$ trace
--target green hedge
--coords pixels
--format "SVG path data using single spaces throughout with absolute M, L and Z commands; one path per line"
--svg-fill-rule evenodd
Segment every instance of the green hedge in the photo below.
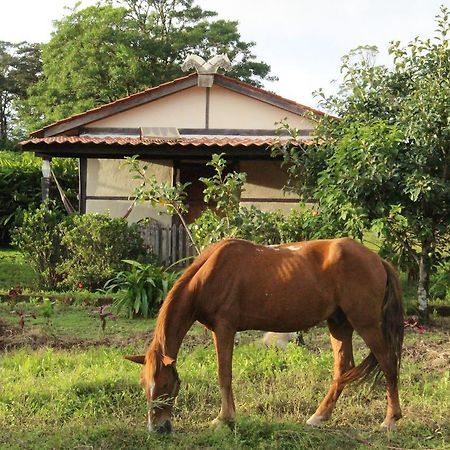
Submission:
M 21 224 L 11 232 L 13 244 L 23 253 L 25 259 L 36 272 L 40 289 L 69 289 L 74 290 L 82 288 L 93 290 L 103 286 L 116 272 L 127 268 L 127 264 L 122 260 L 133 259 L 146 262 L 154 259 L 148 254 L 143 243 L 138 225 L 129 225 L 124 218 L 111 218 L 103 214 L 68 215 L 54 209 L 51 201 L 41 205 L 38 209 L 25 211 L 21 220 Z
M 30 207 L 34 208 L 38 207 L 41 201 L 41 160 L 30 153 L 21 153 L 5 151 L 0 151 L 0 245 L 8 245 L 10 241 L 10 232 L 16 223 L 21 214 Z M 78 176 L 77 159 L 59 159 L 52 160 L 52 167 L 58 180 L 72 204 L 77 205 Z M 58 199 L 58 208 L 63 208 L 56 186 L 52 183 L 50 194 L 51 198 Z

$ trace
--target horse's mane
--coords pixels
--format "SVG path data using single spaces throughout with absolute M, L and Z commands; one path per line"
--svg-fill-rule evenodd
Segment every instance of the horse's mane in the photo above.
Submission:
M 160 309 L 155 328 L 153 339 L 148 349 L 146 357 L 147 360 L 155 358 L 158 352 L 161 356 L 165 355 L 166 348 L 165 347 L 166 337 L 165 333 L 166 327 L 165 328 L 171 303 L 183 298 L 182 293 L 197 272 L 215 251 L 229 240 L 224 240 L 207 247 L 184 272 L 169 292 Z

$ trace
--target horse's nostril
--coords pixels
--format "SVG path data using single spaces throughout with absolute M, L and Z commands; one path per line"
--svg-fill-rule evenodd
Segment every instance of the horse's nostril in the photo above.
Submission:
M 166 420 L 160 427 L 158 427 L 157 431 L 160 433 L 171 433 L 172 431 L 172 426 L 170 420 Z

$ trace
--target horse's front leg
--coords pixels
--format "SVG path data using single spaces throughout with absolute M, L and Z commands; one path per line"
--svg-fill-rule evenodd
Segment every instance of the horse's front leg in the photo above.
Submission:
M 235 417 L 235 407 L 232 389 L 232 361 L 234 342 L 235 331 L 229 327 L 224 325 L 219 325 L 213 330 L 213 334 L 218 366 L 218 373 L 221 396 L 221 408 L 218 417 L 214 420 L 213 424 L 233 424 Z

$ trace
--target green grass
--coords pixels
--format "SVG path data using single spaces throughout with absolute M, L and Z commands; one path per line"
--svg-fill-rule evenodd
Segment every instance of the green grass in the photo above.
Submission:
M 385 393 L 381 386 L 372 389 L 367 385 L 349 387 L 342 395 L 332 419 L 322 430 L 311 429 L 304 425 L 327 390 L 331 377 L 332 359 L 325 327 L 313 329 L 306 335 L 307 349 L 290 344 L 285 352 L 264 348 L 256 342 L 257 333 L 244 333 L 242 345 L 236 347 L 234 361 L 234 386 L 238 415 L 235 430 L 215 430 L 208 428 L 219 409 L 219 391 L 217 383 L 215 357 L 210 338 L 197 327 L 189 335 L 182 347 L 178 363 L 182 386 L 175 410 L 175 432 L 170 436 L 149 435 L 145 428 L 146 403 L 138 384 L 139 367 L 123 359 L 124 354 L 142 352 L 147 344 L 142 340 L 125 340 L 112 345 L 69 350 L 43 347 L 34 350 L 27 346 L 3 353 L 0 364 L 0 449 L 54 449 L 80 448 L 113 449 L 169 448 L 176 449 L 206 448 L 213 449 L 342 449 L 399 447 L 404 448 L 450 448 L 450 425 L 447 417 L 450 406 L 450 371 L 444 360 L 449 353 L 449 321 L 438 329 L 425 335 L 407 333 L 402 374 L 401 393 L 404 414 L 397 431 L 386 435 L 377 431 L 385 410 Z M 77 310 L 71 316 L 69 307 L 66 320 L 78 323 L 85 336 L 91 336 L 98 328 L 94 322 L 89 327 Z M 367 353 L 358 339 L 356 345 L 359 359 Z M 128 327 L 123 335 L 132 336 L 135 331 Z
M 19 318 L 13 311 L 23 311 L 28 315 L 35 314 L 36 318 L 28 316 L 25 320 L 24 335 L 29 334 L 47 336 L 52 343 L 52 337 L 59 341 L 65 342 L 69 339 L 75 343 L 77 341 L 101 339 L 112 337 L 116 338 L 133 336 L 151 330 L 154 325 L 155 319 L 130 319 L 118 316 L 115 320 L 107 319 L 105 331 L 101 331 L 98 308 L 94 307 L 89 308 L 55 303 L 53 315 L 47 320 L 41 313 L 41 301 L 31 303 L 27 302 L 0 302 L 0 319 L 9 324 L 18 326 Z
M 36 275 L 30 267 L 25 262 L 20 252 L 10 249 L 0 249 L 0 291 L 8 291 L 12 288 L 18 286 L 29 288 L 34 288 L 36 284 Z

